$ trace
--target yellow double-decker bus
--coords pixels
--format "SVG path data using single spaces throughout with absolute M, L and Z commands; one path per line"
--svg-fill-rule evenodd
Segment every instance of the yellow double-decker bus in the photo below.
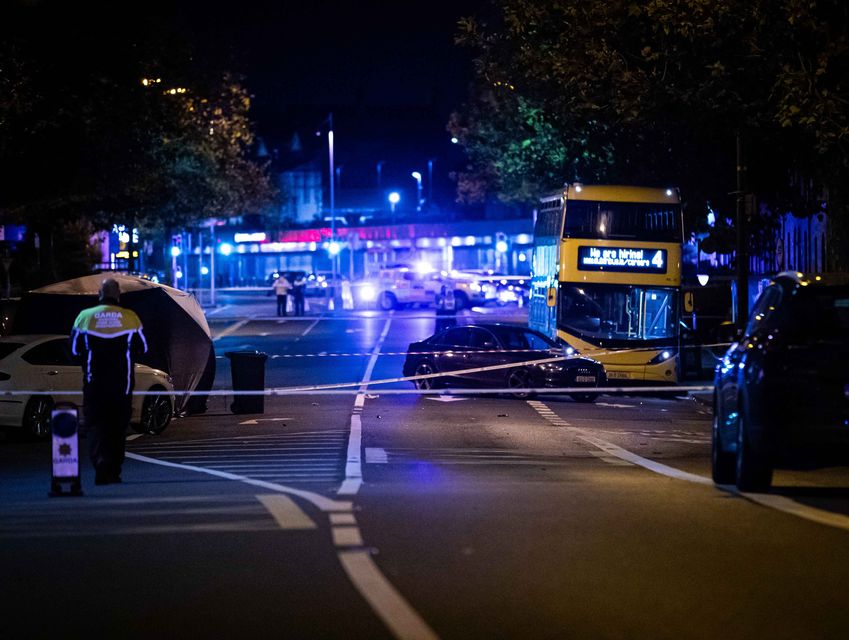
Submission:
M 541 199 L 535 226 L 532 285 L 529 313 L 529 326 L 603 363 L 610 380 L 653 384 L 678 382 L 677 361 L 680 336 L 681 247 L 683 238 L 680 199 L 677 189 L 570 184 L 562 190 Z

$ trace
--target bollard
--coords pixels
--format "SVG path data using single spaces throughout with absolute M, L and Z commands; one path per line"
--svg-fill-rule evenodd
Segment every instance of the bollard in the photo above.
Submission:
M 52 448 L 52 469 L 51 488 L 48 495 L 53 497 L 62 496 L 83 496 L 80 480 L 79 455 L 79 423 L 77 406 L 69 403 L 61 403 L 56 405 L 51 414 Z M 63 490 L 63 484 L 70 484 L 67 492 Z

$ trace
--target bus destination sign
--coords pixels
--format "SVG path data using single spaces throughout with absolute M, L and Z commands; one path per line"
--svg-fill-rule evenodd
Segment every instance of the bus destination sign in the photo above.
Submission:
M 598 271 L 644 273 L 666 273 L 667 263 L 667 250 L 654 248 L 610 247 L 578 246 L 578 269 L 586 271 Z

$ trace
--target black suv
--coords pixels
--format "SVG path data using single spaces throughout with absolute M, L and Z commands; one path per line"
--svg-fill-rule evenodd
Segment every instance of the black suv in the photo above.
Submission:
M 714 388 L 714 420 L 712 434 L 712 476 L 717 484 L 736 484 L 742 491 L 761 491 L 770 488 L 774 467 L 813 467 L 849 463 L 849 277 L 811 276 L 796 272 L 780 274 L 766 287 L 755 304 L 748 323 L 738 340 L 732 344 L 716 368 Z

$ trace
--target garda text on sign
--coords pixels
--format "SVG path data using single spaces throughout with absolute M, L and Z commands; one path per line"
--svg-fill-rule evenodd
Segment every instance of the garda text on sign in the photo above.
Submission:
M 667 269 L 667 250 L 654 248 L 610 247 L 580 246 L 578 250 L 578 262 L 577 266 L 578 270 L 591 271 L 629 272 L 638 273 L 665 273 Z

